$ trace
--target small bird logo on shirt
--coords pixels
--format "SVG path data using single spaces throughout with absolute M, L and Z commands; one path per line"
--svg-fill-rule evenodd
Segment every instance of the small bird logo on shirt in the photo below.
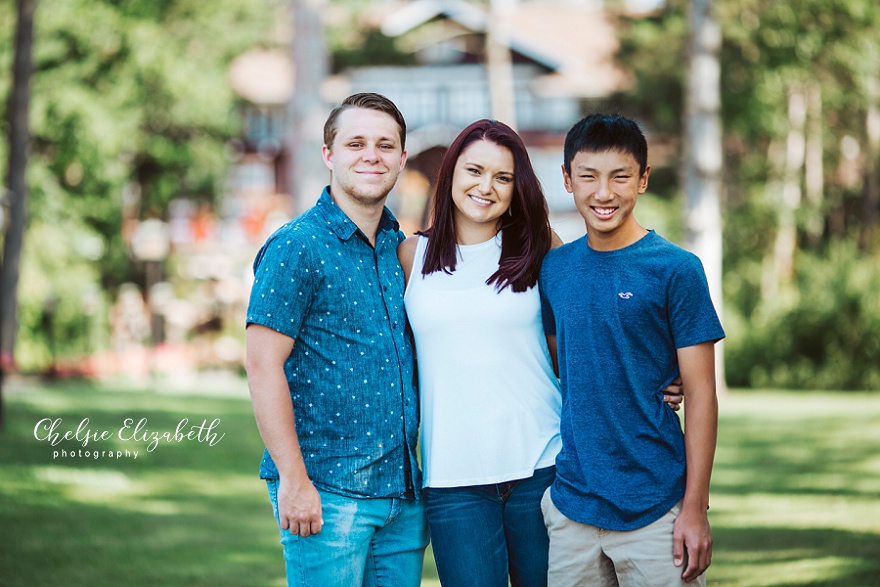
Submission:
M 627 300 L 633 297 L 633 294 L 630 292 L 621 292 L 617 295 L 622 299 L 623 299 Z

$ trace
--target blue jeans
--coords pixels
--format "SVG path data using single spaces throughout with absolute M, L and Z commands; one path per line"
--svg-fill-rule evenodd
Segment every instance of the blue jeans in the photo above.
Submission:
M 549 541 L 540 504 L 544 492 L 555 480 L 555 466 L 536 470 L 531 478 L 489 485 L 449 488 L 425 488 L 428 523 L 439 577 L 443 587 L 508 587 L 508 576 L 513 587 L 541 587 L 547 585 L 548 558 Z
M 396 498 L 359 499 L 346 497 L 319 490 L 322 504 L 323 527 L 320 533 L 305 538 L 280 529 L 288 587 L 420 587 L 424 553 L 428 540 L 423 502 Z M 267 486 L 275 517 L 278 522 L 278 480 L 268 479 Z

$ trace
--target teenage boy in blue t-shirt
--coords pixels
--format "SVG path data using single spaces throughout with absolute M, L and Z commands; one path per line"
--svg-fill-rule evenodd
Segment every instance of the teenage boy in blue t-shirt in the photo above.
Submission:
M 639 194 L 646 192 L 649 173 L 646 138 L 634 121 L 618 116 L 598 114 L 583 118 L 567 133 L 564 149 L 563 180 L 587 226 L 587 236 L 547 253 L 540 275 L 547 333 L 558 338 L 558 356 L 563 398 L 561 432 L 563 447 L 557 459 L 557 479 L 545 495 L 542 505 L 550 538 L 549 586 L 602 585 L 642 586 L 705 585 L 705 571 L 711 560 L 712 539 L 707 516 L 710 477 L 716 441 L 717 403 L 715 390 L 714 343 L 725 336 L 711 301 L 703 268 L 698 258 L 639 225 L 632 213 Z M 661 390 L 680 374 L 683 384 L 686 409 L 684 435 L 677 415 L 663 402 Z

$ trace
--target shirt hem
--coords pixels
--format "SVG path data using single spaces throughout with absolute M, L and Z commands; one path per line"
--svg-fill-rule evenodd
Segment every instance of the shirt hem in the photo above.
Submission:
M 426 480 L 423 487 L 440 488 L 444 488 L 463 487 L 496 484 L 525 479 L 532 477 L 537 470 L 549 467 L 555 465 L 555 455 L 553 459 L 543 459 L 529 469 L 524 469 L 513 472 L 475 478 L 474 477 L 461 479 L 447 479 L 434 481 Z

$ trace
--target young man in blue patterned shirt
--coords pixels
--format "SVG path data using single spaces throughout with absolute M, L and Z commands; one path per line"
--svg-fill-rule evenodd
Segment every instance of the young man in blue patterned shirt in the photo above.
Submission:
M 314 207 L 273 234 L 257 255 L 247 320 L 247 367 L 249 386 L 258 428 L 266 447 L 261 467 L 281 534 L 289 586 L 418 586 L 428 537 L 422 503 L 417 499 L 422 480 L 416 459 L 418 403 L 413 383 L 413 353 L 407 333 L 403 302 L 404 279 L 395 250 L 404 237 L 395 219 L 383 204 L 406 160 L 404 119 L 394 104 L 379 94 L 354 94 L 332 111 L 324 127 L 323 157 L 332 179 Z

